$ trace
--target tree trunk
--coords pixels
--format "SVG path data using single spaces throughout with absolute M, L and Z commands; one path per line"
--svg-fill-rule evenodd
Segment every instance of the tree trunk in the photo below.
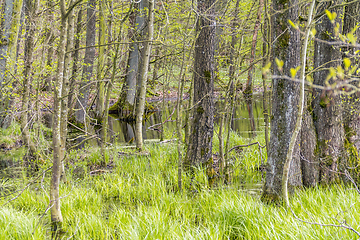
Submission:
M 324 184 L 328 184 L 335 181 L 338 177 L 338 162 L 343 150 L 344 135 L 341 100 L 339 95 L 335 96 L 334 91 L 324 91 L 317 89 L 314 92 L 313 110 L 314 121 L 317 137 L 316 158 L 320 160 L 320 182 Z M 339 65 L 341 65 L 341 53 L 332 46 L 327 43 L 315 41 L 314 50 L 314 69 L 318 69 L 313 74 L 314 84 L 324 86 L 327 84 L 328 69 L 331 67 L 335 68 Z M 316 26 L 316 37 L 322 40 L 329 42 L 334 41 L 335 34 L 334 29 L 335 25 L 332 24 L 327 15 L 323 15 Z M 326 9 L 328 4 L 325 2 L 320 4 L 318 8 L 320 12 Z M 336 22 L 341 24 L 341 18 L 337 17 Z M 339 8 L 336 16 L 340 16 L 341 12 Z M 333 84 L 333 80 L 329 80 L 329 84 Z M 335 1 L 334 3 L 339 3 L 339 1 Z
M 273 101 L 272 105 L 273 113 L 271 122 L 270 153 L 268 157 L 268 165 L 266 177 L 266 181 L 262 198 L 267 201 L 276 201 L 280 199 L 282 195 L 282 179 L 283 169 L 291 137 L 295 128 L 296 116 L 299 97 L 299 84 L 285 79 L 277 78 L 273 80 Z M 272 38 L 274 42 L 273 49 L 273 67 L 274 75 L 285 75 L 289 73 L 291 68 L 297 68 L 300 64 L 300 33 L 288 24 L 288 20 L 297 22 L 299 9 L 297 0 L 277 0 L 272 2 L 273 11 L 272 20 Z M 289 186 L 298 186 L 302 185 L 301 176 L 301 171 L 299 157 L 299 137 L 295 147 L 289 174 Z M 275 59 L 284 61 L 284 65 L 282 69 L 277 66 Z
M 129 54 L 128 58 L 126 74 L 124 83 L 118 100 L 110 109 L 110 111 L 119 114 L 120 118 L 121 118 L 129 122 L 134 121 L 135 111 L 137 98 L 139 95 L 138 91 L 139 91 L 141 84 L 138 79 L 139 78 L 140 64 L 142 54 L 139 48 L 139 41 L 141 37 L 145 35 L 145 13 L 147 5 L 144 1 L 139 1 L 135 10 L 131 13 L 129 18 L 130 22 L 131 28 L 129 28 L 129 39 L 131 39 L 131 43 L 129 49 Z
M 3 86 L 5 80 L 5 76 L 7 75 L 6 71 L 7 53 L 9 42 L 10 33 L 11 27 L 11 22 L 13 13 L 14 3 L 15 0 L 6 0 L 4 8 L 5 8 L 3 16 L 3 20 L 2 24 L 3 28 L 1 32 L 2 33 L 1 37 L 0 52 L 0 86 L 2 90 Z
M 1 40 L 0 49 L 0 62 L 1 66 L 0 75 L 0 86 L 1 90 L 0 97 L 0 127 L 7 128 L 11 124 L 12 118 L 12 112 L 10 108 L 12 101 L 12 93 L 13 77 L 15 72 L 16 54 L 17 45 L 21 13 L 22 6 L 23 0 L 7 0 L 5 4 L 4 19 L 4 24 L 3 35 Z
M 347 170 L 351 175 L 354 180 L 359 184 L 360 178 L 358 163 L 358 158 L 360 151 L 360 98 L 359 100 L 360 93 L 359 92 L 349 95 L 344 95 L 342 99 L 343 105 L 344 106 L 343 113 L 344 124 L 345 138 L 345 154 L 344 159 L 342 164 L 344 168 L 340 170 L 342 171 Z M 360 34 L 360 30 L 358 29 L 354 32 L 355 27 L 360 21 L 360 17 L 359 13 L 360 9 L 360 1 L 354 2 L 347 0 L 347 2 L 352 2 L 344 8 L 343 35 L 346 36 L 350 33 L 359 40 Z M 348 54 L 344 54 L 344 58 L 348 58 L 351 59 L 351 66 L 350 68 L 359 64 L 359 58 L 354 58 L 355 52 L 360 48 L 349 47 L 345 47 L 342 51 L 350 53 Z
M 46 73 L 44 77 L 44 84 L 42 88 L 42 89 L 47 91 L 51 91 L 52 87 L 51 85 L 52 83 L 52 75 L 51 73 L 52 63 L 54 52 L 54 45 L 55 35 L 54 35 L 52 27 L 48 24 L 45 28 L 46 36 L 48 45 L 46 66 L 45 69 Z M 47 10 L 46 15 L 46 21 L 51 22 L 55 21 L 54 20 L 53 11 L 54 11 L 53 0 L 47 0 L 46 3 Z
M 139 151 L 143 150 L 142 124 L 145 107 L 146 87 L 147 83 L 147 79 L 151 49 L 152 39 L 153 41 L 154 21 L 154 8 L 155 0 L 142 0 L 139 5 L 146 4 L 147 1 L 148 9 L 147 31 L 144 37 L 145 42 L 143 46 L 143 50 L 141 62 L 139 67 L 140 73 L 138 77 L 139 84 L 141 84 L 138 94 L 138 100 L 136 106 L 136 131 L 135 129 L 136 146 Z M 145 9 L 144 7 L 140 9 Z
M 307 109 L 310 108 L 311 101 L 307 100 L 305 108 L 303 118 L 303 122 L 301 131 L 300 156 L 301 161 L 303 185 L 306 187 L 314 187 L 318 184 L 319 180 L 319 160 L 315 158 L 316 148 L 316 134 L 315 127 L 313 121 L 312 113 Z M 313 96 L 309 94 L 307 97 L 309 100 Z
M 61 153 L 63 146 L 62 147 L 61 128 L 61 109 L 62 105 L 61 102 L 63 89 L 64 62 L 66 45 L 67 21 L 65 17 L 66 6 L 65 5 L 65 0 L 60 0 L 61 20 L 60 34 L 60 38 L 58 46 L 58 60 L 57 71 L 55 80 L 54 85 L 55 85 L 54 92 L 54 106 L 53 129 L 53 160 L 52 175 L 50 189 L 50 196 L 51 214 L 52 230 L 55 235 L 61 229 L 61 225 L 63 221 L 60 206 L 60 197 L 59 190 L 60 180 L 62 169 L 61 159 L 62 153 Z
M 79 64 L 79 50 L 81 37 L 82 27 L 82 21 L 83 9 L 80 5 L 80 8 L 78 12 L 77 21 L 76 33 L 75 35 L 74 48 L 75 50 L 72 55 L 73 61 L 72 73 L 70 79 L 70 90 L 68 98 L 68 102 L 70 111 L 69 116 L 72 116 L 74 103 L 74 99 L 76 99 L 78 95 L 76 89 L 78 89 L 78 84 Z
M 23 73 L 24 77 L 23 84 L 22 103 L 21 112 L 21 124 L 23 141 L 28 147 L 30 152 L 29 156 L 30 158 L 34 157 L 37 153 L 36 147 L 34 143 L 31 138 L 29 130 L 29 122 L 28 120 L 30 99 L 31 77 L 31 70 L 33 58 L 34 40 L 36 25 L 36 21 L 35 17 L 38 4 L 38 0 L 26 0 L 27 10 L 26 9 L 27 21 L 27 28 L 25 44 L 25 64 Z
M 266 29 L 263 34 L 263 62 L 262 66 L 264 70 L 263 71 L 262 75 L 263 91 L 263 110 L 265 129 L 265 142 L 266 146 L 267 156 L 269 156 L 269 149 L 270 151 L 269 142 L 269 103 L 268 105 L 269 96 L 267 88 L 266 80 L 267 80 L 269 76 L 266 72 L 264 72 L 265 68 L 268 63 L 271 63 L 271 32 L 272 34 L 271 27 L 272 29 L 270 15 L 268 10 L 269 2 L 268 0 L 265 0 L 264 7 L 264 27 L 262 28 Z
M 95 45 L 96 29 L 96 0 L 89 0 L 88 5 L 87 11 L 86 40 L 86 47 L 84 59 L 84 63 L 82 77 L 78 96 L 75 107 L 75 115 L 76 121 L 82 123 L 86 125 L 86 119 L 88 104 L 90 89 L 91 81 L 93 77 L 93 67 L 95 55 L 95 47 L 90 47 Z
M 194 74 L 194 102 L 193 120 L 186 157 L 184 163 L 184 167 L 188 169 L 190 166 L 194 166 L 202 164 L 211 164 L 212 160 L 212 145 L 214 125 L 214 102 L 213 98 L 214 82 L 214 67 L 215 39 L 215 17 L 214 0 L 199 0 L 197 6 L 197 11 L 199 14 L 197 22 L 197 30 L 198 36 L 195 45 Z
M 102 124 L 104 111 L 105 101 L 105 85 L 104 78 L 105 56 L 105 52 L 106 30 L 105 9 L 106 9 L 105 0 L 100 0 L 99 7 L 99 36 L 98 45 L 99 43 L 98 52 L 97 75 L 97 92 L 96 107 L 95 116 Z
M 73 49 L 74 29 L 74 15 L 72 9 L 69 14 L 67 19 L 68 23 L 67 22 L 66 47 L 66 53 L 64 57 L 64 72 L 62 81 L 63 81 L 62 85 L 62 89 L 61 110 L 61 147 L 62 145 L 60 160 L 61 158 L 61 180 L 66 181 L 64 165 L 64 158 L 66 150 L 66 143 L 68 128 L 67 129 L 68 121 L 68 97 L 70 89 L 70 85 L 71 61 L 71 55 L 72 55 L 69 51 Z M 74 2 L 71 0 L 70 5 Z

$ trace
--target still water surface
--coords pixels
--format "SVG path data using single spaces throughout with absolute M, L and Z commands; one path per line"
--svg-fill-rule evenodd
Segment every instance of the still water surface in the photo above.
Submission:
M 172 115 L 177 101 L 166 101 L 164 105 L 162 101 L 153 103 L 157 111 L 152 115 L 149 118 L 145 123 L 143 127 L 143 139 L 161 139 L 161 130 L 166 132 L 165 136 L 173 135 L 175 138 L 176 124 L 175 120 L 176 118 L 176 112 Z M 239 99 L 236 104 L 231 125 L 231 129 L 246 138 L 251 138 L 253 134 L 251 127 L 247 105 L 243 99 Z M 115 118 L 111 117 L 109 122 L 109 126 L 111 130 L 111 135 L 113 140 L 120 143 L 131 142 L 134 136 L 135 126 L 131 126 L 130 124 L 120 121 Z M 262 93 L 254 94 L 253 106 L 253 110 L 255 123 L 256 133 L 262 132 L 264 129 L 264 119 L 263 110 Z M 216 111 L 223 109 L 224 101 L 218 100 L 215 104 Z M 215 123 L 219 124 L 219 114 L 215 113 Z M 169 119 L 162 127 L 158 124 L 168 119 Z

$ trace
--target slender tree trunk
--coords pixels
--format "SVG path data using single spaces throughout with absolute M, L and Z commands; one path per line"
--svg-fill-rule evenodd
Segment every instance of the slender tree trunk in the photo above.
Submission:
M 101 123 L 103 120 L 104 109 L 105 103 L 105 83 L 103 80 L 104 76 L 105 58 L 105 46 L 104 46 L 106 39 L 106 30 L 105 9 L 106 9 L 105 0 L 100 0 L 99 5 L 99 38 L 98 45 L 99 43 L 98 51 L 99 51 L 97 67 L 97 96 L 95 116 L 96 116 Z
M 143 52 L 140 67 L 139 65 L 140 70 L 139 81 L 141 83 L 138 95 L 138 99 L 136 107 L 136 128 L 135 132 L 136 142 L 136 146 L 139 151 L 143 150 L 142 124 L 145 107 L 146 88 L 148 71 L 149 67 L 149 63 L 151 51 L 151 43 L 153 39 L 154 23 L 154 8 L 155 0 L 142 0 L 142 2 L 147 1 L 148 3 L 148 9 L 147 32 L 144 38 L 145 42 L 143 48 Z
M 187 152 L 184 165 L 188 170 L 192 166 L 203 164 L 212 165 L 212 145 L 214 125 L 214 102 L 213 98 L 214 82 L 214 67 L 215 39 L 215 24 L 214 26 L 215 17 L 214 0 L 199 0 L 197 6 L 197 11 L 199 15 L 197 22 L 197 30 L 198 36 L 195 45 L 194 74 L 194 107 L 193 122 L 191 126 L 191 130 Z
M 74 15 L 72 9 L 68 16 L 67 21 L 68 21 L 67 25 L 66 44 L 66 53 L 64 57 L 64 70 L 63 77 L 62 90 L 61 97 L 62 95 L 61 104 L 61 147 L 62 147 L 60 156 L 61 160 L 61 180 L 66 181 L 65 171 L 64 166 L 64 158 L 66 150 L 66 143 L 68 128 L 67 129 L 68 121 L 68 97 L 70 90 L 70 86 L 71 60 L 71 53 L 68 52 L 73 49 L 74 29 Z M 74 1 L 70 0 L 70 5 L 72 5 Z
M 30 98 L 31 78 L 31 72 L 33 57 L 34 41 L 36 22 L 35 16 L 38 5 L 38 0 L 26 0 L 27 10 L 26 9 L 27 21 L 27 25 L 28 25 L 26 34 L 25 51 L 25 64 L 23 73 L 24 77 L 23 86 L 22 102 L 21 113 L 21 122 L 22 134 L 23 140 L 28 147 L 30 152 L 29 157 L 33 157 L 37 154 L 37 150 L 35 145 L 31 138 L 29 130 L 29 123 L 28 118 Z
M 76 102 L 75 109 L 76 110 L 75 115 L 76 121 L 85 124 L 86 129 L 86 119 L 88 104 L 90 88 L 91 81 L 93 77 L 93 67 L 95 55 L 95 47 L 90 47 L 95 45 L 96 31 L 96 0 L 89 0 L 88 4 L 87 13 L 86 38 L 86 45 L 87 47 L 85 51 L 84 63 L 81 82 L 78 97 Z
M 50 91 L 51 91 L 52 87 L 51 85 L 52 83 L 52 70 L 51 72 L 52 66 L 52 62 L 54 55 L 54 45 L 55 35 L 54 35 L 52 27 L 50 25 L 46 25 L 48 26 L 45 26 L 45 30 L 47 37 L 48 50 L 47 51 L 47 59 L 45 69 L 46 73 L 44 77 L 44 81 L 43 90 Z M 47 10 L 46 15 L 46 19 L 49 23 L 54 21 L 54 11 L 53 0 L 47 0 L 46 3 Z
M 61 109 L 62 105 L 61 103 L 63 88 L 64 64 L 65 53 L 66 45 L 67 23 L 65 16 L 66 9 L 65 0 L 60 0 L 61 20 L 60 34 L 59 36 L 60 38 L 58 46 L 58 60 L 57 71 L 55 80 L 54 85 L 55 85 L 54 92 L 54 102 L 53 137 L 53 162 L 52 175 L 50 189 L 50 195 L 51 215 L 51 220 L 53 228 L 53 233 L 56 234 L 60 230 L 63 219 L 61 212 L 60 205 L 60 195 L 59 190 L 60 180 L 62 169 L 61 159 L 63 146 L 62 147 L 61 128 Z
M 83 9 L 81 6 L 78 12 L 75 38 L 74 47 L 75 51 L 74 51 L 72 56 L 73 60 L 72 75 L 71 73 L 70 84 L 70 90 L 68 98 L 68 102 L 70 111 L 69 116 L 71 116 L 73 112 L 74 101 L 77 97 L 77 93 L 76 89 L 78 89 L 78 85 L 79 65 L 79 50 L 81 37 L 82 27 L 82 21 Z
M 265 0 L 264 7 L 264 13 L 265 15 L 264 20 L 263 53 L 263 69 L 264 67 L 265 69 L 266 65 L 271 62 L 271 43 L 272 39 L 271 34 L 271 27 L 272 29 L 270 15 L 268 10 L 269 2 L 270 1 Z M 265 140 L 266 146 L 267 156 L 269 156 L 269 119 L 268 98 L 269 100 L 266 80 L 268 79 L 268 75 L 265 71 L 264 73 L 264 68 L 262 75 L 263 85 L 263 110 L 265 129 Z
M 266 177 L 266 181 L 262 198 L 266 201 L 278 201 L 282 195 L 282 181 L 283 169 L 291 137 L 295 127 L 297 109 L 299 97 L 299 84 L 285 79 L 278 78 L 273 80 L 273 113 L 271 122 L 270 153 L 268 157 L 268 165 Z M 300 64 L 300 32 L 288 25 L 288 20 L 296 22 L 299 15 L 299 8 L 297 0 L 277 0 L 272 2 L 273 13 L 272 22 L 272 37 L 274 42 L 273 53 L 273 67 L 274 75 L 285 75 L 289 73 L 291 68 L 297 68 Z M 292 161 L 289 171 L 290 178 L 289 183 L 290 186 L 298 186 L 302 185 L 301 172 L 299 154 L 299 144 L 296 144 L 294 150 Z M 282 69 L 275 62 L 275 58 L 284 62 Z M 300 143 L 298 138 L 295 143 Z
M 341 112 L 342 113 L 341 99 L 339 95 L 335 96 L 334 91 L 324 91 L 317 89 L 314 92 L 313 110 L 314 121 L 317 137 L 316 158 L 320 160 L 320 182 L 326 184 L 333 182 L 338 178 L 337 172 L 338 170 L 338 162 L 341 156 L 343 150 L 344 136 L 344 130 L 342 124 L 343 120 Z M 327 81 L 326 77 L 329 73 L 328 69 L 331 67 L 336 67 L 341 64 L 341 53 L 332 46 L 327 43 L 315 41 L 314 50 L 314 69 L 316 69 L 313 76 L 314 80 L 314 84 L 318 85 L 325 86 Z M 334 41 L 335 34 L 334 30 L 335 24 L 334 26 L 325 14 L 321 18 L 316 26 L 317 33 L 315 37 L 328 42 Z M 319 3 L 318 8 L 320 12 L 326 9 L 328 4 L 326 1 L 322 3 Z M 341 11 L 339 7 L 337 10 L 337 16 L 340 16 Z M 336 22 L 341 24 L 341 18 L 337 17 Z M 330 80 L 328 84 L 332 84 L 334 80 Z M 339 1 L 334 1 L 334 4 L 341 2 Z

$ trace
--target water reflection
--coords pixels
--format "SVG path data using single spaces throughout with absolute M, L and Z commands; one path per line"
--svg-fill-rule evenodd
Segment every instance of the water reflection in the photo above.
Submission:
M 170 101 L 165 104 L 161 102 L 155 102 L 154 104 L 156 109 L 158 109 L 155 113 L 150 116 L 143 126 L 143 139 L 161 139 L 161 131 L 165 131 L 168 135 L 176 132 L 176 125 L 175 121 L 176 117 L 176 112 L 173 113 L 174 107 L 176 103 L 175 101 L 171 102 Z M 244 100 L 240 97 L 237 101 L 233 114 L 233 118 L 231 122 L 231 129 L 246 138 L 252 138 L 254 135 L 252 129 L 247 106 Z M 128 142 L 132 142 L 134 139 L 135 126 L 118 120 L 116 118 L 110 117 L 109 124 L 111 131 L 110 135 L 112 136 L 113 141 L 121 143 Z M 262 93 L 254 94 L 253 105 L 253 111 L 256 133 L 264 131 L 264 119 L 263 110 Z M 224 100 L 218 100 L 215 105 L 216 110 L 219 111 L 224 107 Z M 219 124 L 219 114 L 215 112 L 215 124 Z M 165 121 L 169 120 L 162 125 L 160 123 Z

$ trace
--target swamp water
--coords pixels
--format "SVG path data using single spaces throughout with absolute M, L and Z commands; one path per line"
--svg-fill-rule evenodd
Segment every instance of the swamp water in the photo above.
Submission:
M 176 101 L 165 101 L 165 103 L 161 101 L 152 103 L 156 110 L 155 113 L 150 116 L 143 126 L 143 138 L 151 141 L 152 140 L 161 139 L 161 131 L 164 131 L 165 138 L 176 138 L 176 111 L 173 110 L 176 106 Z M 238 99 L 235 106 L 233 116 L 231 123 L 231 129 L 236 132 L 242 137 L 250 139 L 255 135 L 264 131 L 263 98 L 261 93 L 255 93 L 253 100 L 253 110 L 255 126 L 255 132 L 251 128 L 251 123 L 247 106 L 243 98 Z M 124 122 L 110 116 L 109 121 L 110 136 L 113 142 L 122 143 L 133 143 L 135 126 Z M 218 100 L 215 104 L 215 125 L 219 124 L 220 120 L 219 111 L 224 108 L 224 100 Z M 183 126 L 186 124 L 183 119 Z M 185 116 L 184 110 L 182 115 Z

